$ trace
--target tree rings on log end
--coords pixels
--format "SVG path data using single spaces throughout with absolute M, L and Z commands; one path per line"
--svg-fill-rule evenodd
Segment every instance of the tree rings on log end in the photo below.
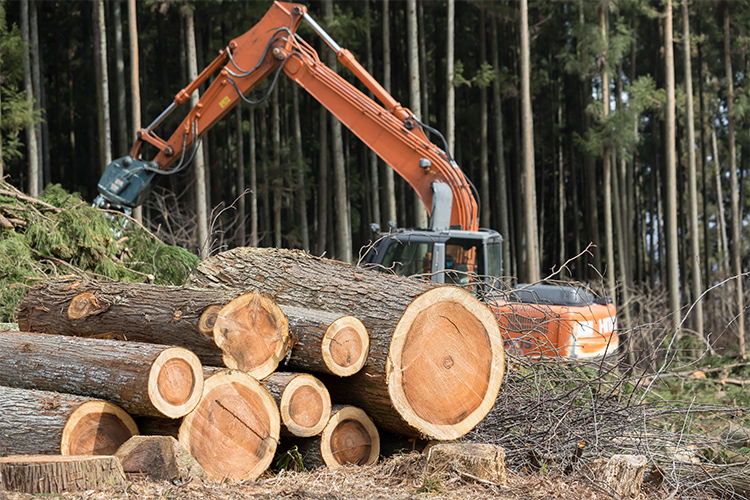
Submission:
M 380 438 L 376 427 L 370 418 L 362 409 L 352 406 L 344 406 L 337 410 L 331 417 L 321 435 L 321 452 L 323 460 L 328 467 L 336 467 L 348 464 L 361 465 L 373 465 L 377 460 L 380 453 Z
M 219 313 L 223 307 L 222 305 L 211 305 L 204 310 L 199 319 L 198 328 L 200 332 L 208 337 L 213 338 L 213 330 Z
M 181 347 L 171 347 L 161 352 L 151 366 L 148 382 L 148 392 L 149 398 L 154 407 L 166 416 L 172 418 L 178 418 L 187 414 L 195 408 L 199 402 L 203 391 L 204 378 L 202 366 L 198 358 L 193 352 Z
M 468 292 L 460 288 L 447 286 L 432 289 L 420 295 L 409 304 L 394 330 L 390 346 L 386 374 L 390 398 L 394 407 L 405 421 L 429 439 L 452 440 L 466 434 L 482 420 L 494 405 L 504 375 L 504 355 L 502 337 L 495 317 L 489 308 Z
M 84 292 L 74 297 L 70 303 L 67 312 L 67 316 L 69 320 L 75 320 L 87 317 L 99 313 L 106 309 L 99 301 L 93 293 L 89 292 Z
M 344 316 L 335 320 L 325 332 L 322 343 L 322 356 L 325 363 L 333 374 L 343 377 L 357 373 L 366 363 L 369 349 L 369 338 L 367 330 L 360 320 L 352 316 Z
M 322 432 L 329 420 L 331 412 L 331 400 L 328 390 L 318 378 L 308 374 L 297 374 L 286 386 L 281 395 L 279 407 L 281 420 L 287 431 L 294 436 L 303 437 L 309 437 L 317 435 Z
M 254 480 L 267 469 L 273 459 L 278 442 L 280 429 L 279 411 L 271 394 L 254 378 L 240 371 L 227 370 L 216 373 L 205 380 L 203 396 L 197 407 L 184 418 L 179 433 L 179 441 L 204 469 L 208 477 L 213 481 L 234 480 Z
M 108 402 L 100 401 L 90 401 L 81 405 L 71 414 L 62 432 L 61 445 L 61 455 L 114 455 L 119 447 L 133 436 L 139 434 L 138 428 L 130 415 L 118 406 Z
M 48 455 L 19 455 L 0 458 L 0 491 L 5 490 L 33 494 L 57 493 L 81 491 L 122 484 L 126 478 L 119 460 L 113 456 L 70 456 Z
M 276 303 L 269 297 L 260 293 L 252 292 L 236 298 L 222 308 L 217 316 L 214 328 L 214 341 L 223 352 L 223 360 L 227 367 L 240 370 L 258 379 L 264 378 L 274 371 L 290 349 L 288 319 Z

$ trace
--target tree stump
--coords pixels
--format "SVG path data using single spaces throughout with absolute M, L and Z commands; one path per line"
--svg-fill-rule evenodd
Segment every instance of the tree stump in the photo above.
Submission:
M 184 417 L 179 433 L 179 441 L 205 470 L 209 479 L 214 481 L 235 480 L 254 480 L 267 469 L 272 460 L 278 443 L 280 428 L 279 411 L 270 393 L 254 378 L 240 371 L 226 370 L 213 374 L 205 380 L 203 397 L 194 411 Z
M 372 465 L 377 461 L 380 451 L 380 441 L 378 431 L 373 422 L 365 412 L 357 407 L 341 405 L 334 405 L 328 422 L 320 435 L 301 439 L 297 438 L 289 440 L 288 444 L 297 446 L 305 468 L 310 469 L 322 467 L 339 467 L 347 464 L 362 465 Z
M 346 311 L 361 320 L 370 334 L 370 352 L 364 368 L 344 381 L 321 376 L 334 401 L 362 407 L 381 428 L 398 434 L 442 440 L 454 439 L 463 435 L 479 423 L 494 405 L 504 373 L 504 358 L 502 338 L 494 314 L 474 296 L 461 289 L 415 279 L 393 276 L 330 260 L 313 257 L 303 252 L 276 249 L 238 248 L 204 260 L 191 280 L 191 284 L 236 291 L 255 289 L 273 296 L 282 308 L 288 305 L 331 311 Z
M 107 486 L 119 485 L 125 481 L 125 475 L 118 459 L 113 456 L 70 456 L 48 455 L 25 455 L 21 456 L 9 456 L 0 458 L 0 489 L 33 494 L 42 494 L 72 492 L 95 489 Z
M 503 485 L 507 483 L 507 470 L 505 462 L 505 452 L 503 448 L 497 445 L 476 443 L 438 443 L 430 446 L 425 451 L 427 455 L 427 461 L 424 474 L 446 479 L 456 475 L 466 480 L 491 483 L 497 485 Z
M 597 459 L 588 464 L 589 469 L 593 475 L 593 479 L 598 482 L 603 483 L 607 489 L 613 491 L 619 498 L 629 498 L 640 494 L 646 465 L 648 461 L 646 457 L 642 455 L 614 455 L 608 459 Z
M 0 437 L 0 456 L 15 455 L 58 455 L 113 455 L 118 447 L 139 431 L 131 417 L 116 405 L 86 397 L 45 391 L 19 389 L 0 386 Z
M 119 459 L 123 469 L 128 477 L 146 477 L 152 480 L 161 481 L 170 481 L 179 480 L 183 482 L 188 482 L 195 478 L 204 479 L 206 475 L 205 471 L 178 441 L 172 437 L 166 436 L 147 436 L 139 435 L 131 438 L 119 448 L 115 456 Z
M 119 406 L 132 415 L 180 417 L 190 412 L 197 404 L 202 393 L 203 375 L 200 361 L 192 352 L 183 348 L 158 345 L 18 332 L 0 332 L 0 378 L 6 386 L 74 394 L 107 400 Z
M 279 407 L 281 419 L 281 434 L 302 437 L 310 437 L 321 433 L 327 424 L 331 414 L 331 402 L 329 392 L 320 380 L 309 374 L 282 372 L 275 372 L 261 382 L 269 391 Z

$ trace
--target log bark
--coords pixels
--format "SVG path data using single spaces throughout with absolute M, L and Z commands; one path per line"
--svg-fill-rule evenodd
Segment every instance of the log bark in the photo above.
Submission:
M 90 339 L 20 332 L 0 332 L 0 378 L 6 386 L 81 395 L 106 400 L 119 406 L 132 415 L 180 417 L 190 412 L 197 404 L 202 393 L 203 381 L 202 367 L 197 357 L 190 351 L 183 348 L 141 343 L 122 342 L 113 340 Z
M 279 438 L 280 420 L 278 408 L 268 390 L 252 377 L 240 371 L 224 370 L 208 377 L 204 384 L 204 394 L 196 409 L 185 417 L 179 431 L 179 441 L 205 470 L 208 478 L 214 481 L 235 480 L 254 480 L 267 469 L 273 458 Z
M 507 481 L 507 469 L 505 461 L 505 450 L 498 445 L 479 443 L 440 443 L 430 446 L 427 451 L 427 462 L 425 468 L 425 474 L 439 479 L 449 479 L 453 476 L 457 475 L 464 479 L 468 479 L 482 483 L 490 483 L 496 485 L 505 485 Z
M 331 402 L 329 392 L 320 380 L 309 374 L 282 372 L 275 372 L 261 382 L 269 391 L 279 407 L 281 420 L 281 434 L 302 437 L 310 437 L 321 433 L 327 424 L 331 414 Z
M 642 455 L 614 455 L 608 459 L 597 459 L 588 464 L 588 468 L 593 475 L 594 480 L 604 484 L 608 491 L 612 491 L 620 498 L 630 498 L 640 494 L 645 470 L 648 461 L 646 457 Z
M 381 428 L 400 434 L 431 439 L 448 440 L 462 436 L 481 421 L 494 404 L 504 374 L 504 356 L 501 335 L 493 313 L 475 297 L 464 290 L 410 278 L 397 277 L 289 250 L 249 248 L 238 248 L 204 260 L 191 280 L 191 285 L 238 291 L 253 289 L 272 295 L 281 306 L 293 305 L 330 311 L 345 311 L 361 320 L 371 336 L 369 355 L 364 368 L 344 381 L 321 376 L 334 401 L 362 407 Z
M 357 317 L 336 313 L 286 305 L 280 307 L 288 319 L 293 345 L 291 353 L 284 365 L 293 370 L 302 370 L 328 374 L 344 377 L 357 373 L 365 364 L 369 349 L 369 338 L 367 329 Z
M 139 435 L 131 438 L 119 448 L 115 455 L 120 461 L 122 468 L 129 478 L 133 479 L 143 477 L 158 481 L 175 481 L 188 482 L 196 478 L 205 479 L 207 474 L 197 462 L 175 438 L 166 436 L 147 436 Z
M 83 491 L 122 484 L 125 480 L 123 469 L 118 459 L 113 456 L 81 456 L 39 455 L 25 455 L 23 456 L 11 456 L 0 458 L 0 490 L 4 490 L 33 494 L 44 494 Z
M 20 389 L 0 386 L 0 437 L 0 455 L 79 455 L 113 455 L 120 445 L 139 432 L 131 417 L 116 405 L 86 397 L 45 391 Z
M 370 417 L 361 409 L 353 406 L 343 405 L 334 405 L 328 422 L 320 435 L 308 438 L 297 438 L 288 440 L 288 446 L 297 446 L 305 468 L 310 469 L 322 467 L 337 467 L 349 464 L 360 465 L 373 465 L 377 460 L 380 453 L 380 441 L 378 431 Z

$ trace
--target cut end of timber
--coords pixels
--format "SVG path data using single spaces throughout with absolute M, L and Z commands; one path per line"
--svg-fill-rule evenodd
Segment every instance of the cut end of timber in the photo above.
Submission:
M 440 440 L 452 440 L 466 434 L 482 420 L 494 405 L 504 375 L 504 355 L 502 337 L 496 320 L 490 309 L 467 291 L 456 287 L 445 286 L 432 289 L 418 296 L 407 308 L 396 327 L 391 342 L 387 368 L 388 389 L 393 406 L 407 423 L 420 431 L 428 438 Z
M 280 413 L 282 422 L 290 434 L 300 437 L 310 437 L 320 434 L 328 422 L 331 412 L 331 400 L 328 390 L 320 380 L 310 374 L 299 374 L 286 386 L 280 400 Z
M 100 401 L 91 401 L 83 404 L 72 413 L 63 429 L 61 443 L 61 455 L 114 455 L 119 447 L 133 436 L 139 434 L 137 426 L 130 415 L 118 406 L 108 402 Z
M 204 469 L 208 477 L 213 481 L 234 480 L 254 480 L 267 469 L 273 458 L 278 443 L 280 427 L 279 411 L 271 394 L 254 378 L 240 371 L 226 370 L 214 374 L 205 380 L 203 396 L 197 407 L 184 418 L 179 433 L 179 441 Z
M 321 453 L 324 461 L 328 467 L 336 467 L 348 464 L 361 465 L 371 465 L 376 462 L 380 453 L 380 438 L 376 427 L 370 418 L 362 409 L 352 406 L 344 406 L 332 415 L 321 435 Z
M 258 379 L 264 378 L 273 372 L 290 349 L 288 319 L 277 304 L 269 297 L 260 293 L 253 292 L 238 297 L 222 308 L 217 316 L 213 332 L 214 341 L 223 352 L 223 358 L 227 367 L 240 370 Z
M 322 354 L 324 362 L 333 374 L 344 377 L 357 373 L 366 363 L 369 349 L 369 338 L 367 330 L 360 320 L 352 316 L 343 316 L 332 323 L 324 334 L 322 345 Z
M 202 366 L 198 358 L 193 352 L 181 347 L 174 347 L 163 350 L 152 364 L 149 376 L 148 388 L 149 398 L 154 407 L 166 416 L 172 418 L 178 418 L 186 415 L 196 407 L 200 400 L 203 390 L 204 379 Z
M 68 320 L 77 320 L 100 312 L 104 309 L 94 294 L 89 292 L 84 292 L 74 297 L 70 303 L 67 312 Z
M 213 330 L 219 313 L 224 306 L 219 305 L 211 305 L 204 310 L 199 319 L 198 328 L 200 332 L 208 337 L 213 338 Z

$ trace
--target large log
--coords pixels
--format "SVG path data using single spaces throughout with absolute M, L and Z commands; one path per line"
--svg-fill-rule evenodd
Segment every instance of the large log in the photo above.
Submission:
M 118 447 L 139 431 L 131 417 L 116 405 L 86 397 L 45 391 L 20 389 L 0 386 L 0 455 L 57 455 L 113 455 Z
M 0 379 L 7 386 L 82 395 L 109 401 L 119 406 L 132 415 L 180 417 L 190 412 L 197 404 L 202 393 L 203 377 L 201 364 L 193 353 L 183 348 L 141 343 L 18 332 L 0 332 Z
M 321 434 L 310 438 L 296 438 L 288 440 L 287 444 L 296 446 L 301 456 L 303 464 L 307 470 L 322 467 L 337 467 L 349 464 L 360 465 L 373 465 L 377 460 L 380 453 L 380 440 L 377 428 L 365 412 L 359 408 L 346 405 L 334 405 L 327 423 Z
M 278 442 L 280 430 L 279 411 L 270 392 L 255 379 L 241 371 L 225 370 L 216 373 L 205 379 L 204 394 L 196 409 L 185 417 L 179 431 L 179 441 L 201 465 L 210 479 L 215 481 L 232 480 L 254 480 L 267 469 L 273 458 Z
M 343 381 L 329 376 L 323 379 L 334 401 L 359 406 L 382 428 L 399 434 L 443 440 L 455 439 L 465 434 L 481 421 L 494 404 L 504 374 L 504 356 L 501 334 L 493 313 L 475 297 L 465 290 L 411 278 L 398 277 L 312 256 L 303 252 L 276 249 L 238 248 L 204 260 L 189 283 L 217 289 L 234 290 L 255 289 L 273 296 L 281 306 L 294 305 L 331 311 L 344 311 L 360 319 L 370 334 L 370 352 L 364 369 Z
M 4 490 L 34 494 L 40 494 L 72 492 L 94 489 L 122 484 L 125 480 L 125 475 L 119 460 L 113 456 L 71 456 L 49 455 L 26 455 L 22 456 L 11 456 L 0 458 L 0 490 Z
M 331 415 L 331 402 L 329 392 L 320 380 L 309 374 L 285 372 L 275 372 L 260 382 L 269 390 L 279 408 L 281 419 L 281 434 L 303 437 L 310 437 L 321 433 L 325 427 Z
M 45 281 L 33 287 L 21 304 L 18 315 L 20 329 L 33 332 L 90 337 L 103 337 L 184 347 L 194 352 L 203 363 L 210 365 L 227 365 L 261 377 L 268 375 L 291 348 L 286 318 L 272 299 L 258 294 L 249 294 L 239 297 L 240 293 L 187 287 L 172 287 L 139 283 L 133 284 L 63 278 L 57 278 Z

